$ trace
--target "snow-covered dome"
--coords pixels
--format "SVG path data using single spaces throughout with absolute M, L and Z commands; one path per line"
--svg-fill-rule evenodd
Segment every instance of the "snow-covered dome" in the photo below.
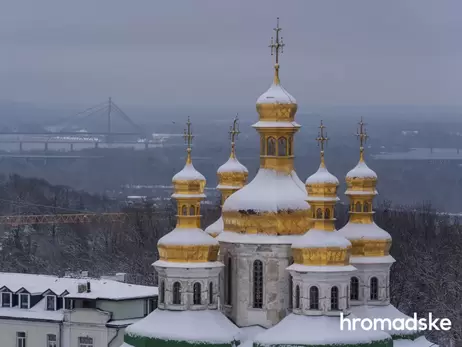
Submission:
M 260 96 L 257 100 L 257 104 L 296 104 L 295 98 L 284 89 L 280 83 L 273 83 L 267 91 Z
M 352 243 L 352 256 L 388 256 L 392 241 L 392 237 L 388 232 L 382 229 L 373 222 L 364 224 L 358 223 L 354 223 L 350 221 L 342 228 L 337 232 Z
M 172 181 L 174 183 L 177 181 L 205 181 L 205 178 L 201 173 L 196 170 L 192 163 L 192 162 L 186 164 L 182 170 L 173 176 Z
M 305 183 L 307 186 L 312 185 L 324 184 L 339 185 L 339 182 L 337 178 L 329 172 L 323 163 L 322 162 L 318 169 L 313 175 L 309 176 Z
M 246 167 L 240 163 L 238 159 L 232 154 L 226 163 L 219 167 L 217 171 L 218 181 L 217 189 L 239 189 L 244 186 L 247 181 L 248 171 Z
M 223 219 L 220 215 L 220 218 L 216 221 L 207 227 L 205 230 L 206 233 L 213 237 L 215 237 L 223 231 L 224 227 Z
M 363 159 L 363 155 L 361 152 L 361 157 L 359 162 L 353 169 L 348 172 L 346 176 L 347 190 L 345 193 L 347 195 L 362 195 L 367 194 L 376 195 L 377 174 L 371 169 L 367 165 Z
M 360 160 L 356 166 L 351 170 L 347 173 L 346 178 L 349 179 L 377 179 L 377 175 L 373 170 L 369 168 L 364 160 Z

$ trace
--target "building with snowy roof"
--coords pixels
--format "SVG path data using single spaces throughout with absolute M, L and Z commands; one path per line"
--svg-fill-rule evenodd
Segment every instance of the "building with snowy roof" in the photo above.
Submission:
M 97 347 L 102 346 L 117 347 L 121 345 L 125 328 L 149 314 L 157 306 L 157 287 L 134 285 L 108 279 L 97 279 L 86 277 L 77 278 L 15 273 L 0 273 L 0 327 L 1 345 L 22 347 L 31 346 L 62 347 Z
M 351 199 L 349 223 L 339 231 L 335 230 L 334 216 L 339 180 L 327 170 L 324 160 L 324 144 L 327 140 L 322 123 L 318 140 L 321 146 L 321 162 L 318 170 L 303 183 L 294 170 L 294 137 L 300 126 L 295 120 L 297 102 L 279 82 L 279 54 L 282 46 L 279 24 L 275 29 L 276 37 L 270 46 L 275 54 L 274 79 L 269 89 L 257 99 L 258 121 L 253 125 L 260 137 L 260 169 L 253 179 L 246 185 L 247 171 L 233 158 L 218 170 L 219 184 L 218 189 L 222 190 L 222 217 L 203 232 L 200 226 L 200 201 L 203 197 L 205 178 L 192 166 L 190 141 L 192 137 L 188 119 L 188 154 L 185 169 L 173 177 L 174 191 L 173 197 L 177 199 L 178 219 L 176 228 L 157 242 L 161 259 L 153 264 L 159 276 L 159 304 L 157 310 L 126 329 L 123 347 L 178 347 L 203 346 L 286 347 L 293 346 L 428 347 L 432 345 L 416 330 L 395 331 L 391 329 L 367 330 L 360 327 L 352 331 L 342 329 L 342 319 L 407 318 L 389 303 L 389 272 L 394 259 L 389 255 L 391 236 L 374 223 L 372 205 L 376 190 L 377 175 L 365 164 L 363 142 L 366 136 L 362 121 L 359 136 L 361 141 L 359 163 L 346 177 L 348 189 L 346 193 Z M 235 177 L 230 184 L 228 177 Z

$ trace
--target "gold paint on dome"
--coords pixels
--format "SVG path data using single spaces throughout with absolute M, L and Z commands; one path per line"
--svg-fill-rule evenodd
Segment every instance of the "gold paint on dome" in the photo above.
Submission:
M 349 265 L 349 261 L 351 250 L 351 246 L 343 249 L 335 247 L 313 248 L 293 248 L 293 255 L 294 263 L 297 264 L 309 266 L 344 266 Z
M 219 246 L 217 245 L 158 245 L 159 256 L 160 260 L 172 262 L 186 263 L 190 263 L 213 262 L 217 261 Z
M 224 230 L 244 234 L 259 234 L 279 236 L 286 235 L 303 235 L 310 228 L 312 223 L 309 214 L 309 210 L 298 210 L 294 211 L 266 212 L 243 213 L 236 211 L 223 211 Z

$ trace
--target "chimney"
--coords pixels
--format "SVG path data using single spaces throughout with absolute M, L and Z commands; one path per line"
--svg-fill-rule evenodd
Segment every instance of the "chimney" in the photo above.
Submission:
M 91 291 L 91 285 L 89 281 L 87 281 L 86 290 L 87 293 L 90 293 Z

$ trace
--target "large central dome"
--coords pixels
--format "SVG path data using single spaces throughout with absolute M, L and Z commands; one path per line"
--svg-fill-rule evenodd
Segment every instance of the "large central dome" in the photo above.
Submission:
M 229 233 L 269 235 L 274 236 L 303 235 L 310 227 L 309 206 L 305 187 L 294 170 L 293 162 L 294 158 L 293 147 L 294 135 L 300 127 L 295 121 L 297 106 L 295 99 L 281 85 L 279 79 L 279 65 L 276 63 L 274 81 L 268 90 L 257 99 L 257 111 L 259 115 L 259 121 L 253 125 L 260 136 L 260 168 L 256 176 L 249 184 L 230 196 L 224 203 L 223 208 L 224 234 L 218 238 L 223 241 L 231 239 Z

